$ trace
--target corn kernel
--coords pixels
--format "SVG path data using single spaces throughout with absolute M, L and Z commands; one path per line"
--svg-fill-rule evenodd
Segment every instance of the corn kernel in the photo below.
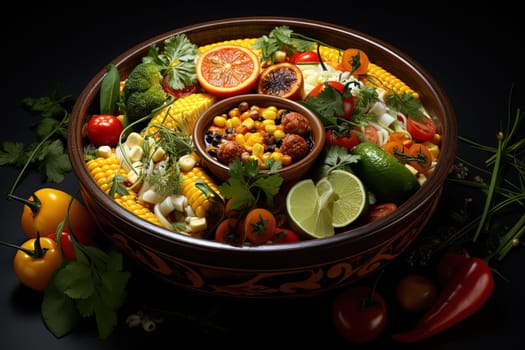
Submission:
M 246 126 L 247 129 L 250 130 L 255 128 L 255 121 L 251 118 L 246 118 L 242 123 L 243 126 Z
M 281 152 L 272 152 L 271 154 L 271 158 L 272 158 L 276 161 L 282 161 L 283 155 Z
M 277 129 L 277 126 L 274 124 L 266 124 L 264 128 L 265 132 L 272 134 L 274 134 Z
M 264 147 L 261 143 L 257 143 L 253 145 L 252 149 L 252 153 L 254 156 L 261 157 L 264 153 Z
M 236 134 L 235 137 L 235 142 L 236 142 L 242 145 L 246 143 L 245 135 L 241 134 Z
M 277 118 L 277 112 L 275 108 L 269 107 L 262 112 L 262 115 L 263 119 L 274 120 Z
M 231 119 L 232 127 L 235 128 L 241 125 L 242 123 L 241 119 L 238 117 L 234 117 L 229 119 L 230 121 Z
M 284 138 L 285 134 L 283 130 L 281 129 L 276 129 L 274 133 L 273 134 L 275 138 L 279 139 Z
M 221 128 L 226 126 L 226 118 L 225 118 L 222 116 L 215 116 L 213 120 L 213 124 L 216 126 L 221 127 Z

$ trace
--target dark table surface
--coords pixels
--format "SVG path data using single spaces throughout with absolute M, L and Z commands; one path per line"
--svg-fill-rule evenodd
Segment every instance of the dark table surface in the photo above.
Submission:
M 425 4 L 396 6 L 392 3 L 386 8 L 365 7 L 349 3 L 343 7 L 335 3 L 299 6 L 281 10 L 281 4 L 253 3 L 251 7 L 261 6 L 259 10 L 249 12 L 222 3 L 193 5 L 178 1 L 175 8 L 142 9 L 123 13 L 104 8 L 40 9 L 34 8 L 5 13 L 11 24 L 2 20 L 4 69 L 8 77 L 3 89 L 1 141 L 33 141 L 30 126 L 35 120 L 20 107 L 21 98 L 47 96 L 56 88 L 63 94 L 78 95 L 93 75 L 119 54 L 141 41 L 175 28 L 203 21 L 230 17 L 263 15 L 297 17 L 335 23 L 369 34 L 403 51 L 424 67 L 446 92 L 456 113 L 460 135 L 493 144 L 501 120 L 506 118 L 511 87 L 515 86 L 512 99 L 523 107 L 525 84 L 522 58 L 519 53 L 524 43 L 518 11 L 498 3 L 496 9 L 479 7 L 453 10 L 441 3 L 439 7 Z M 345 343 L 336 335 L 329 322 L 329 296 L 297 301 L 254 302 L 227 300 L 192 295 L 162 284 L 136 271 L 130 283 L 129 298 L 122 310 L 120 324 L 109 339 L 99 340 L 93 323 L 88 321 L 63 338 L 57 339 L 47 330 L 40 316 L 41 295 L 21 287 L 12 270 L 13 251 L 3 247 L 0 251 L 0 313 L 3 325 L 0 329 L 0 349 L 125 349 L 154 348 L 164 343 L 171 348 L 189 345 L 306 345 L 325 344 L 340 348 L 359 347 Z M 524 340 L 525 308 L 524 249 L 518 248 L 505 258 L 499 269 L 505 279 L 497 277 L 495 291 L 482 310 L 452 329 L 413 347 L 429 349 L 493 349 L 497 347 L 513 349 Z M 15 243 L 25 240 L 20 225 L 21 205 L 1 199 L 1 221 L 0 240 Z M 165 319 L 155 331 L 148 333 L 139 328 L 127 328 L 124 319 L 147 306 L 163 308 Z M 39 176 L 31 173 L 18 187 L 17 195 L 27 196 L 41 184 Z M 16 170 L 4 166 L 0 171 L 3 195 L 8 192 L 17 175 Z M 389 342 L 386 332 L 379 340 L 362 348 L 394 348 L 399 346 Z M 69 174 L 59 187 L 74 194 L 78 187 L 73 175 Z M 478 154 L 461 145 L 459 151 L 467 159 L 478 158 Z

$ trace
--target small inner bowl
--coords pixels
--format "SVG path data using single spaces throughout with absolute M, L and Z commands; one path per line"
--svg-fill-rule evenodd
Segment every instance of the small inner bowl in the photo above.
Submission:
M 229 168 L 227 164 L 222 163 L 215 157 L 209 154 L 205 140 L 206 132 L 212 124 L 215 117 L 227 113 L 234 107 L 238 107 L 241 102 L 247 102 L 249 106 L 267 107 L 274 106 L 278 109 L 284 109 L 291 112 L 298 112 L 304 116 L 309 120 L 310 128 L 310 133 L 313 144 L 308 154 L 304 157 L 295 161 L 283 167 L 278 171 L 284 182 L 290 183 L 295 182 L 301 178 L 308 172 L 323 149 L 325 140 L 325 131 L 324 126 L 314 113 L 299 103 L 292 100 L 276 96 L 257 94 L 244 94 L 224 99 L 214 104 L 203 113 L 196 122 L 193 132 L 193 140 L 197 153 L 201 159 L 202 166 L 208 169 L 214 176 L 220 180 L 225 181 L 229 178 Z M 268 170 L 260 170 L 265 173 Z

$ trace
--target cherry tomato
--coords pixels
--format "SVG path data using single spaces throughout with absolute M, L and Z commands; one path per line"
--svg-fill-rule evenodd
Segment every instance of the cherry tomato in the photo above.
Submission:
M 60 246 L 62 253 L 62 255 L 65 260 L 72 261 L 76 259 L 74 245 L 70 233 L 64 230 L 60 235 Z M 94 238 L 92 234 L 86 234 L 82 232 L 74 232 L 75 237 L 80 244 L 86 245 L 95 246 L 95 242 Z M 47 237 L 52 239 L 56 241 L 56 233 L 54 232 L 47 235 Z
M 408 149 L 406 153 L 411 156 L 414 160 L 407 163 L 421 173 L 424 173 L 431 168 L 432 162 L 432 155 L 430 151 L 424 144 L 418 143 L 413 143 Z
M 422 142 L 432 140 L 436 132 L 436 126 L 432 119 L 426 116 L 422 116 L 416 119 L 412 117 L 407 117 L 407 130 L 412 136 L 416 141 Z
M 325 144 L 327 147 L 335 145 L 341 147 L 347 148 L 349 150 L 351 149 L 361 141 L 354 130 L 349 130 L 347 135 L 339 135 L 336 131 L 332 130 L 326 130 Z
M 235 217 L 228 217 L 222 221 L 218 224 L 215 230 L 215 241 L 225 243 L 236 245 L 240 244 L 244 242 L 245 236 L 243 231 L 242 222 L 239 223 L 239 218 Z
M 39 291 L 44 291 L 53 273 L 60 267 L 62 260 L 55 241 L 47 237 L 39 237 L 29 239 L 23 243 L 20 247 L 28 251 L 18 250 L 16 253 L 13 262 L 13 267 L 16 275 L 22 284 L 32 289 Z M 35 244 L 38 239 L 39 245 Z
M 377 291 L 373 291 L 370 287 L 363 285 L 347 288 L 337 295 L 333 301 L 332 306 L 332 321 L 338 333 L 345 339 L 354 343 L 364 343 L 369 342 L 375 339 L 381 334 L 385 327 L 387 322 L 387 310 L 385 302 L 383 298 Z
M 277 227 L 274 234 L 272 238 L 272 243 L 278 244 L 283 243 L 290 243 L 297 242 L 301 240 L 298 234 L 294 231 L 290 229 Z
M 423 312 L 429 309 L 436 299 L 437 295 L 437 288 L 434 282 L 429 278 L 422 275 L 412 273 L 404 276 L 399 280 L 396 289 L 396 297 L 398 302 L 402 309 L 408 312 L 415 313 Z
M 244 221 L 244 232 L 248 240 L 254 244 L 264 244 L 270 241 L 275 232 L 277 225 L 276 219 L 272 212 L 264 208 L 254 208 L 249 211 L 246 215 Z
M 341 83 L 337 81 L 327 81 L 314 87 L 308 94 L 307 97 L 313 97 L 317 96 L 320 92 L 324 90 L 327 84 L 331 87 L 337 90 L 342 94 L 344 91 L 344 84 Z
M 311 51 L 308 51 L 304 52 L 297 52 L 290 56 L 288 62 L 295 64 L 301 64 L 307 63 L 320 62 L 319 56 L 318 56 L 316 52 Z
M 370 205 L 365 216 L 365 222 L 371 222 L 380 219 L 393 212 L 397 207 L 398 206 L 394 203 L 379 203 L 381 204 L 376 204 Z
M 116 145 L 119 141 L 120 136 L 123 129 L 123 125 L 121 121 L 115 116 L 110 114 L 101 114 L 92 116 L 88 123 L 87 130 L 87 134 L 89 139 L 91 143 L 97 146 L 107 145 L 112 147 Z
M 198 92 L 198 84 L 188 85 L 181 89 L 174 89 L 169 86 L 168 82 L 169 76 L 165 75 L 163 79 L 163 89 L 169 94 L 177 98 L 180 98 L 185 97 L 191 94 Z

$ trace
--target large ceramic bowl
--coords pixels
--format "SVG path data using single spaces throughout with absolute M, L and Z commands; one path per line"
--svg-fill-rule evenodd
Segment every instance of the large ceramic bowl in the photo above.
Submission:
M 436 209 L 444 182 L 454 161 L 457 143 L 457 127 L 454 113 L 448 98 L 434 79 L 414 60 L 385 42 L 349 28 L 316 21 L 281 17 L 246 17 L 220 20 L 197 24 L 167 32 L 145 41 L 123 53 L 112 61 L 125 77 L 147 52 L 152 43 L 160 45 L 165 39 L 179 33 L 186 33 L 192 42 L 203 45 L 226 40 L 266 35 L 276 26 L 286 25 L 296 32 L 315 38 L 335 47 L 357 47 L 366 51 L 370 60 L 401 79 L 417 92 L 429 114 L 434 117 L 443 141 L 438 165 L 423 186 L 396 210 L 385 218 L 337 234 L 331 237 L 278 245 L 234 246 L 184 235 L 156 226 L 123 209 L 100 189 L 88 171 L 82 154 L 87 140 L 83 131 L 87 120 L 98 109 L 98 97 L 105 69 L 95 75 L 79 96 L 72 111 L 69 133 L 68 153 L 80 184 L 82 196 L 106 236 L 133 260 L 148 271 L 169 283 L 196 292 L 243 298 L 281 298 L 311 296 L 347 286 L 384 267 L 398 257 L 419 234 Z

